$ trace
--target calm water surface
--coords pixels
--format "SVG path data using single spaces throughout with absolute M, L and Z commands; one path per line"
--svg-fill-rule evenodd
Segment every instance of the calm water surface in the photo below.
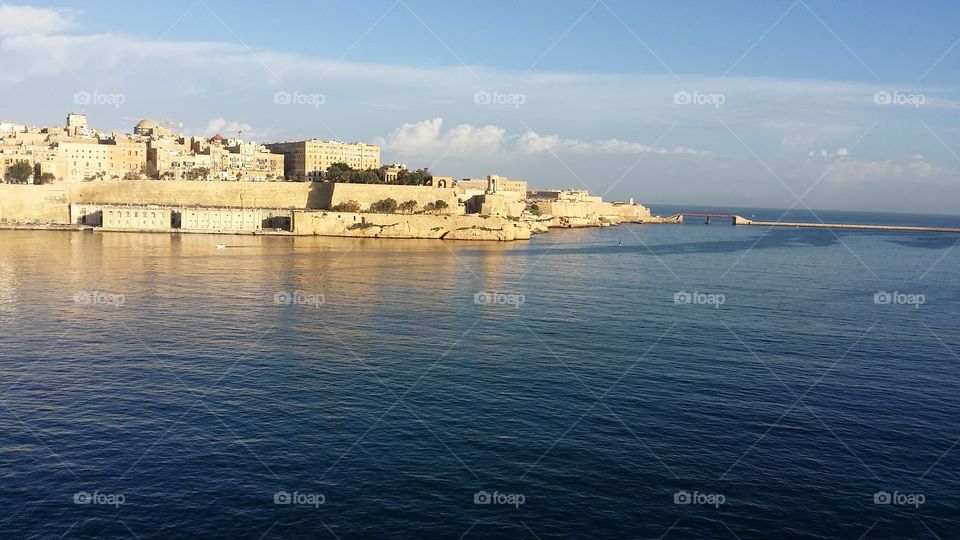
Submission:
M 951 235 L 744 228 L 690 225 L 554 231 L 525 243 L 466 243 L 392 240 L 0 231 L 0 538 L 960 538 L 960 337 L 960 251 Z M 909 224 L 958 225 L 951 218 L 913 217 Z

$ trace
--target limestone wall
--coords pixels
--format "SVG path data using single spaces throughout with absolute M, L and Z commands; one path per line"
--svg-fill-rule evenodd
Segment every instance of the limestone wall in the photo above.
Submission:
M 368 209 L 372 203 L 388 198 L 393 198 L 398 204 L 410 200 L 416 201 L 420 210 L 427 204 L 442 200 L 449 204 L 446 213 L 453 214 L 460 214 L 464 213 L 463 207 L 459 204 L 456 190 L 452 188 L 437 188 L 430 186 L 416 186 L 373 184 L 353 184 L 339 183 L 337 184 L 324 184 L 332 190 L 329 206 L 321 206 L 317 208 L 330 208 L 338 204 L 353 200 L 359 202 L 362 209 Z
M 248 182 L 143 181 L 108 181 L 73 184 L 23 185 L 0 184 L 0 220 L 15 221 L 51 221 L 62 223 L 70 223 L 69 207 L 70 203 L 85 204 L 93 203 L 108 204 L 149 204 L 165 206 L 212 206 L 286 208 L 328 208 L 331 192 L 328 184 L 317 184 L 288 182 L 270 183 Z
M 307 208 L 311 202 L 319 204 L 323 201 L 310 201 L 311 184 L 291 182 L 213 182 L 140 180 L 142 181 L 90 182 L 68 186 L 73 190 L 71 202 L 84 203 L 143 204 L 168 205 L 254 207 L 289 208 Z
M 651 211 L 646 207 L 639 204 L 616 204 L 612 207 L 621 214 L 620 215 L 623 221 L 636 222 L 641 222 L 651 217 Z
M 475 215 L 415 215 L 313 211 L 294 211 L 292 230 L 294 235 L 311 235 L 380 238 L 423 238 L 457 240 L 499 240 L 503 241 L 529 239 L 531 232 L 530 224 L 494 217 L 483 217 Z
M 26 185 L 4 184 L 0 183 L 0 221 L 31 221 L 69 223 L 70 186 L 62 184 L 42 185 L 38 186 Z
M 414 199 L 422 209 L 426 204 L 441 200 L 449 204 L 445 214 L 460 215 L 465 211 L 454 188 L 439 188 L 423 186 L 281 182 L 213 182 L 137 180 L 133 181 L 102 181 L 73 184 L 23 185 L 0 184 L 0 220 L 15 221 L 51 221 L 61 223 L 70 223 L 69 204 L 190 206 L 265 208 L 328 209 L 337 204 L 355 200 L 366 210 L 372 203 L 391 197 L 399 203 Z

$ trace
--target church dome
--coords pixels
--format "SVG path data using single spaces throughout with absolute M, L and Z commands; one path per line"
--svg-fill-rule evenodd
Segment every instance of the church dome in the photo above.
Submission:
M 134 133 L 140 133 L 149 132 L 157 128 L 157 124 L 153 121 L 148 119 L 141 119 L 134 129 Z

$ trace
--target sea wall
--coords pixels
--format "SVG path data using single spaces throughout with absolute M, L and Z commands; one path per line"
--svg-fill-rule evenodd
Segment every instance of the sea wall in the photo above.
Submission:
M 391 197 L 399 203 L 409 200 L 417 201 L 418 207 L 441 200 L 448 204 L 447 214 L 463 214 L 463 206 L 459 204 L 455 189 L 418 186 L 289 182 L 214 182 L 135 180 L 131 181 L 101 181 L 70 184 L 26 185 L 0 184 L 0 220 L 13 221 L 47 221 L 69 223 L 69 204 L 133 204 L 169 206 L 250 207 L 272 208 L 327 209 L 339 203 L 355 200 L 366 210 L 374 202 Z
M 71 194 L 70 185 L 45 185 L 39 186 L 27 185 L 5 184 L 0 183 L 0 221 L 17 222 L 26 222 L 31 221 L 65 223 L 69 223 L 69 205 Z
M 338 204 L 356 200 L 364 210 L 368 209 L 372 203 L 389 198 L 396 200 L 398 204 L 407 201 L 412 200 L 417 202 L 417 207 L 421 209 L 428 203 L 434 203 L 439 200 L 446 202 L 448 206 L 444 213 L 455 214 L 464 214 L 464 208 L 459 202 L 455 188 L 439 188 L 428 186 L 416 186 L 373 184 L 320 184 L 326 188 L 323 192 L 330 191 L 329 204 L 313 207 L 329 209 Z
M 308 183 L 286 182 L 215 182 L 146 180 L 142 181 L 90 182 L 68 186 L 73 190 L 71 202 L 82 203 L 136 204 L 248 207 L 293 208 L 305 208 L 323 203 Z M 43 188 L 48 186 L 33 186 Z
M 505 241 L 529 239 L 532 233 L 531 224 L 495 217 L 483 217 L 476 215 L 417 215 L 335 212 L 306 210 L 293 212 L 292 230 L 294 235 L 311 235 L 380 238 L 418 238 L 460 240 L 494 240 Z

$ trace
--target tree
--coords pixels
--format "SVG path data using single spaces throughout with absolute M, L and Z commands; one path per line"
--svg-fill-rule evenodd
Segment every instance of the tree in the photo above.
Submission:
M 428 212 L 434 212 L 438 213 L 448 208 L 449 204 L 442 200 L 439 200 L 431 203 L 427 203 L 424 207 L 424 210 Z
M 344 163 L 332 163 L 327 169 L 325 173 L 325 179 L 330 182 L 349 182 L 349 175 L 355 171 L 348 165 Z
M 422 168 L 415 171 L 400 171 L 397 178 L 397 183 L 407 185 L 429 185 L 431 182 L 433 177 L 428 168 Z
M 542 211 L 536 203 L 530 203 L 532 204 L 528 204 L 525 210 L 529 212 L 534 216 L 538 216 L 542 215 Z
M 136 180 L 140 179 L 141 175 L 138 173 L 133 171 L 129 171 L 124 175 L 123 179 L 126 180 Z
M 45 172 L 41 174 L 39 179 L 34 182 L 41 184 L 48 184 L 52 183 L 56 181 L 56 176 L 49 172 Z
M 359 171 L 352 168 L 348 165 L 344 163 L 335 163 L 330 165 L 325 173 L 325 178 L 327 182 L 344 183 L 376 184 L 381 182 L 381 178 L 377 170 L 367 170 Z
M 356 200 L 350 200 L 346 202 L 339 203 L 331 208 L 332 211 L 341 212 L 358 212 L 362 209 L 360 205 Z
M 34 175 L 34 168 L 28 162 L 22 161 L 18 161 L 8 168 L 7 175 L 9 179 L 13 180 L 14 183 L 26 183 L 29 178 Z
M 210 173 L 210 169 L 207 167 L 199 167 L 193 170 L 194 175 L 194 179 L 201 180 L 205 180 L 203 181 L 209 180 Z
M 397 201 L 391 198 L 387 198 L 382 200 L 375 202 L 370 205 L 370 211 L 377 213 L 386 213 L 391 214 L 396 212 L 398 207 Z
M 152 162 L 148 162 L 148 163 L 140 167 L 140 172 L 141 174 L 153 179 L 160 179 L 160 175 L 157 168 L 156 164 Z
M 397 208 L 400 212 L 407 213 L 413 213 L 418 204 L 416 200 L 409 200 L 399 204 Z

